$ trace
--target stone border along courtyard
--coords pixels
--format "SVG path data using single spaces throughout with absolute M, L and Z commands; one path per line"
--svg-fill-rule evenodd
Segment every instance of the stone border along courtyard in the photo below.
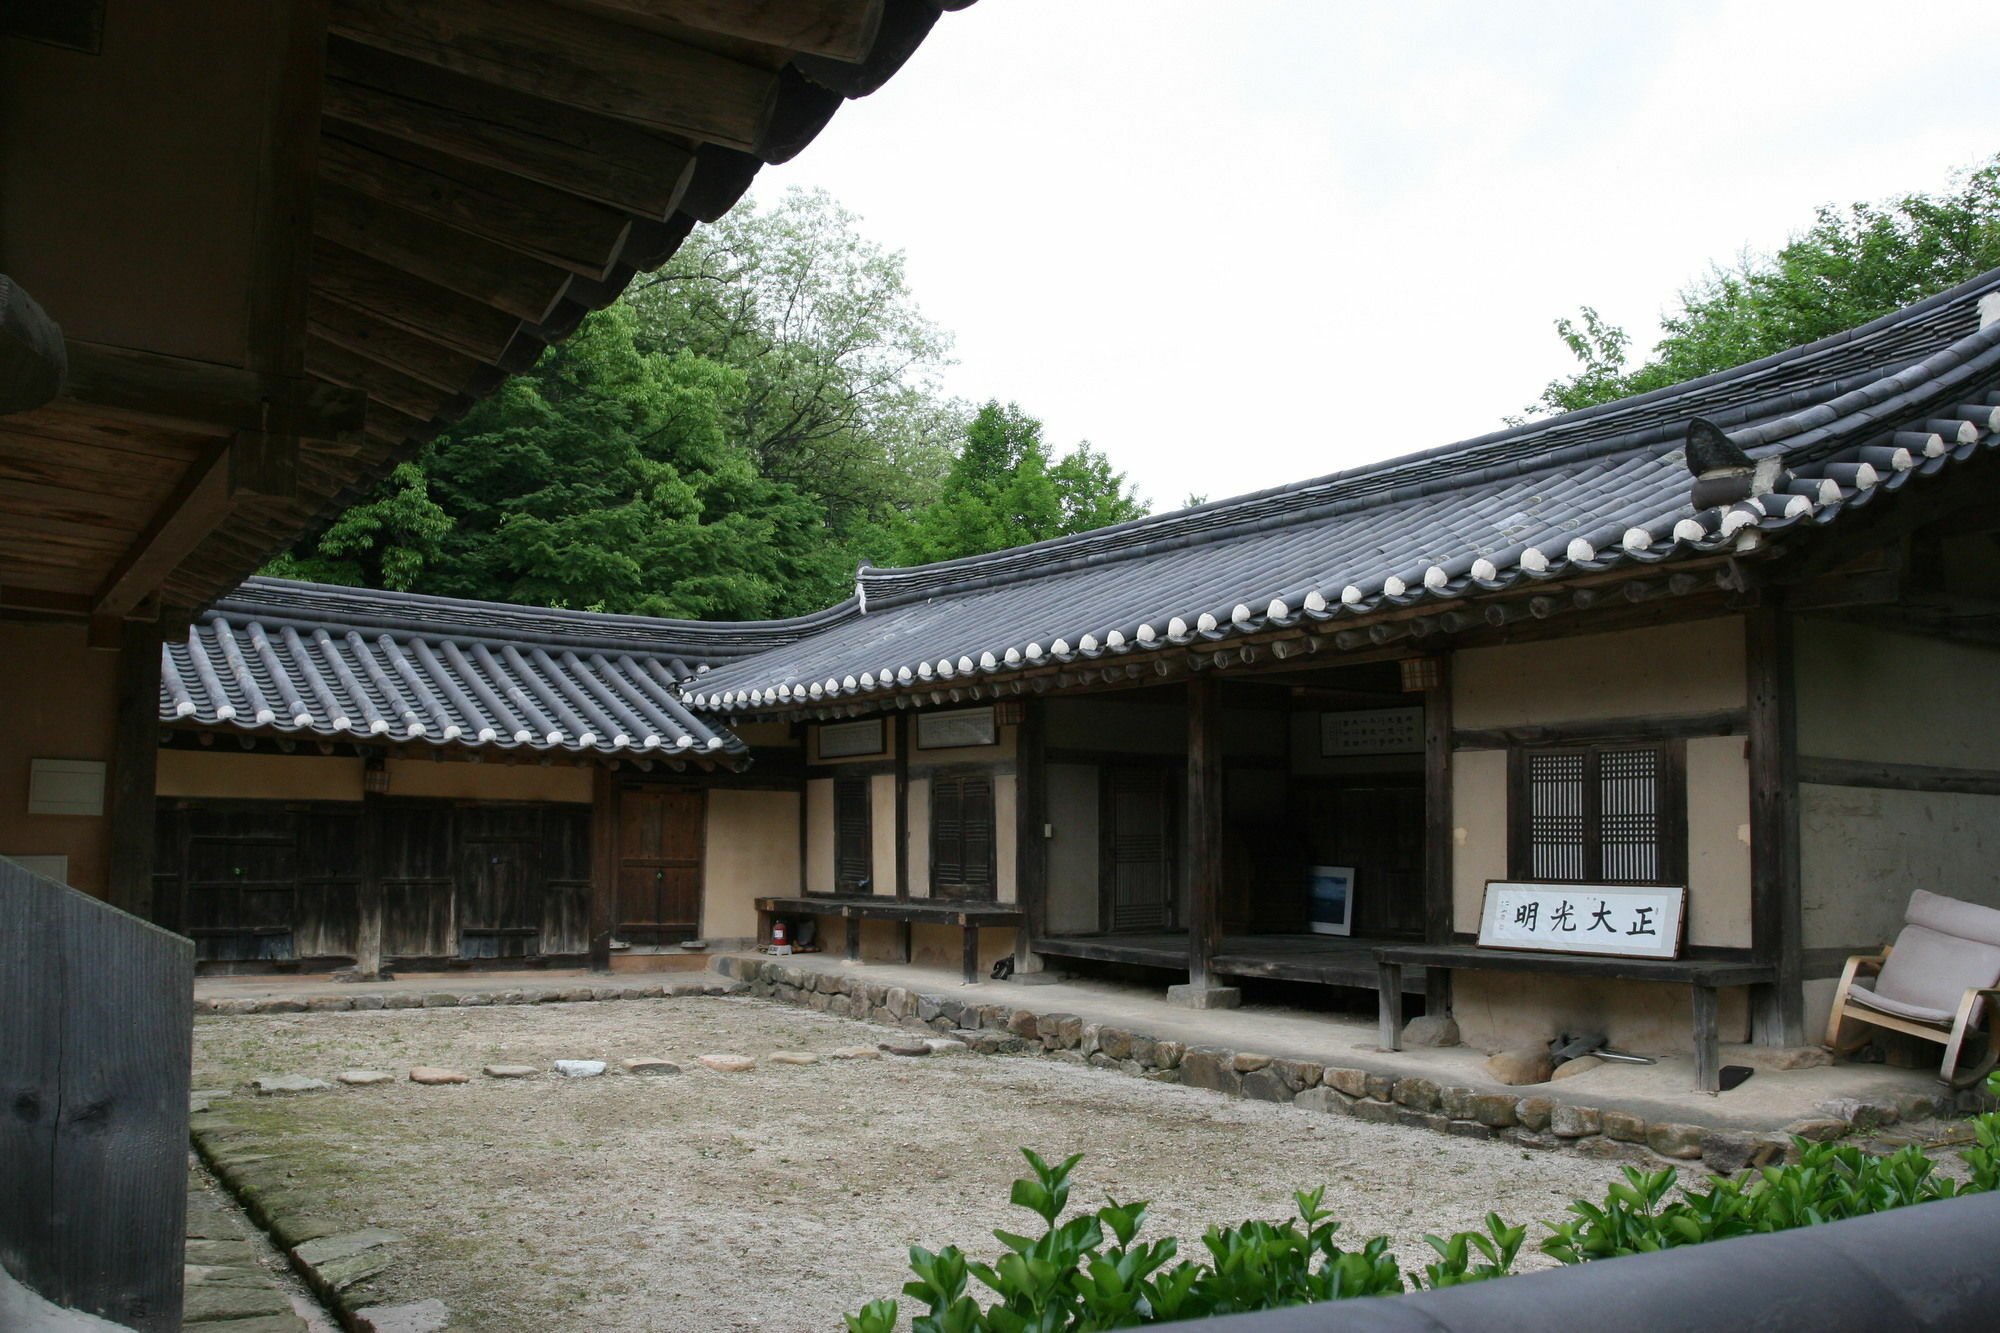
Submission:
M 1992 1109 L 1992 1099 L 1979 1090 L 1902 1093 L 1888 1100 L 1843 1099 L 1822 1116 L 1801 1119 L 1769 1134 L 1645 1118 L 1633 1113 L 1572 1103 L 1545 1095 L 1481 1092 L 1419 1076 L 1405 1077 L 1160 1039 L 1057 1012 L 1041 1012 L 1011 1004 L 982 1004 L 763 959 L 724 955 L 713 958 L 717 974 L 665 982 L 526 987 L 489 991 L 197 999 L 196 1014 L 263 1014 L 583 1002 L 746 994 L 830 1014 L 946 1035 L 983 1054 L 1039 1054 L 1082 1062 L 1155 1081 L 1181 1083 L 1231 1095 L 1300 1105 L 1317 1111 L 1478 1139 L 1500 1139 L 1534 1150 L 1565 1149 L 1638 1163 L 1700 1161 L 1705 1170 L 1725 1174 L 1797 1156 L 1790 1137 L 1821 1141 L 1874 1132 L 1897 1124 Z

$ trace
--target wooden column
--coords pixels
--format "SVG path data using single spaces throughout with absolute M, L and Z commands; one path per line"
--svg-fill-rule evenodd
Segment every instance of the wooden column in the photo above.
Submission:
M 894 830 L 896 894 L 900 899 L 912 897 L 909 870 L 909 763 L 915 716 L 914 711 L 904 711 L 887 719 L 895 731 L 894 762 Z M 904 961 L 908 962 L 906 945 Z
M 1452 658 L 1442 653 L 1436 657 L 1438 679 L 1436 685 L 1424 693 L 1425 794 L 1424 855 L 1424 931 L 1427 944 L 1451 944 L 1454 937 L 1453 852 L 1453 757 Z M 1435 1015 L 1450 1014 L 1452 1001 L 1450 973 L 1447 969 L 1427 969 L 1425 1013 Z
M 1749 731 L 1752 949 L 1758 958 L 1777 967 L 1777 980 L 1753 995 L 1753 1041 L 1774 1045 L 1798 1045 L 1804 1040 L 1796 718 L 1792 621 L 1787 608 L 1768 602 L 1749 611 L 1745 621 Z
M 383 851 L 383 797 L 377 793 L 364 792 L 361 803 L 357 854 L 361 875 L 357 889 L 357 934 L 354 969 L 359 981 L 381 980 L 384 906 L 382 881 Z
M 1014 956 L 1017 975 L 1043 971 L 1042 959 L 1028 948 L 1031 940 L 1046 934 L 1047 842 L 1043 832 L 1048 817 L 1043 702 L 1033 697 L 1021 699 L 1023 711 L 1016 737 L 1016 903 L 1025 916 L 1017 930 Z
M 149 921 L 154 918 L 153 881 L 156 834 L 156 780 L 159 733 L 158 705 L 162 638 L 158 623 L 125 621 L 119 631 L 113 747 L 105 812 L 108 823 L 108 899 L 114 906 Z
M 615 924 L 614 917 L 618 886 L 619 856 L 619 807 L 617 773 L 611 768 L 600 765 L 593 769 L 593 802 L 591 836 L 591 890 L 589 916 L 588 964 L 592 971 L 606 972 L 610 971 L 610 942 Z
M 1233 1007 L 1240 1002 L 1240 991 L 1219 985 L 1211 970 L 1211 961 L 1221 945 L 1220 903 L 1223 875 L 1223 776 L 1220 752 L 1218 684 L 1212 672 L 1190 676 L 1187 687 L 1186 870 L 1189 907 L 1188 984 L 1169 988 L 1169 998 L 1196 1008 Z

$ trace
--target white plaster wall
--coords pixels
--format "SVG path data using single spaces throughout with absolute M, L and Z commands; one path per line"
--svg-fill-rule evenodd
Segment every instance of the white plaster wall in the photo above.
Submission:
M 1505 751 L 1460 751 L 1453 756 L 1453 841 L 1452 868 L 1454 931 L 1476 933 L 1479 928 L 1486 881 L 1506 878 L 1508 850 L 1507 821 L 1507 756 Z
M 1962 643 L 1801 616 L 1795 631 L 1799 751 L 1802 756 L 1971 768 L 2000 769 L 2000 645 Z
M 758 931 L 754 899 L 761 896 L 794 896 L 798 883 L 798 801 L 794 792 L 716 789 L 708 791 L 704 852 L 702 933 L 711 938 L 753 938 Z
M 1561 1032 L 1605 1031 L 1613 1047 L 1648 1055 L 1691 1054 L 1691 995 L 1686 985 L 1616 981 L 1507 972 L 1462 970 L 1454 974 L 1453 1012 L 1468 1046 L 1489 1051 L 1545 1043 Z M 1747 988 L 1736 987 L 1719 991 L 1718 1032 L 1724 1042 L 1748 1040 Z
M 1802 784 L 1800 791 L 1802 905 L 1805 947 L 1867 951 L 1894 938 L 1911 892 L 1919 888 L 2000 908 L 2000 797 L 1842 787 Z
M 1751 863 L 1748 767 L 1744 737 L 1711 737 L 1690 739 L 1685 744 L 1688 841 L 1688 941 L 1695 946 L 1751 947 Z
M 1746 672 L 1741 618 L 1728 617 L 1650 628 L 1462 650 L 1452 657 L 1453 726 L 1466 729 L 1564 723 L 1631 716 L 1697 714 L 1745 706 Z
M 875 774 L 869 782 L 873 892 L 878 895 L 894 896 L 898 893 L 896 851 L 896 777 L 892 774 Z
M 1099 771 L 1096 765 L 1050 764 L 1046 766 L 1048 818 L 1054 833 L 1048 844 L 1048 929 L 1056 934 L 1096 931 L 1099 921 L 1100 832 Z
M 930 781 L 928 777 L 912 776 L 908 782 L 907 793 L 909 805 L 908 817 L 910 896 L 930 897 L 929 800 Z
M 835 891 L 834 840 L 834 781 L 830 779 L 810 779 L 805 784 L 807 831 L 805 841 L 806 866 L 805 885 L 808 892 L 831 893 Z M 793 826 L 796 834 L 796 815 Z
M 1016 776 L 1002 774 L 994 778 L 996 901 L 1010 903 L 1018 901 L 1017 867 L 1018 861 L 1018 781 Z

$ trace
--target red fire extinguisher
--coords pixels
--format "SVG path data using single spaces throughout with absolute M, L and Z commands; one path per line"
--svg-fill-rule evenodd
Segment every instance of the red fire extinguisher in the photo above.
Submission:
M 775 954 L 789 954 L 791 950 L 788 927 L 785 921 L 780 919 L 773 922 L 770 951 Z

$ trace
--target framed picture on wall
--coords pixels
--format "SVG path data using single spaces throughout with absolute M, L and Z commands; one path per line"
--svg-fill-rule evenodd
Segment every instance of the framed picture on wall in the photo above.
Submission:
M 1350 867 L 1309 866 L 1307 872 L 1309 929 L 1315 933 L 1347 936 L 1352 932 L 1354 870 Z
M 884 723 L 882 719 L 876 718 L 846 723 L 821 725 L 816 728 L 816 755 L 822 759 L 880 755 L 886 751 Z
M 998 743 L 993 708 L 987 707 L 917 715 L 916 746 L 919 750 L 993 745 Z

